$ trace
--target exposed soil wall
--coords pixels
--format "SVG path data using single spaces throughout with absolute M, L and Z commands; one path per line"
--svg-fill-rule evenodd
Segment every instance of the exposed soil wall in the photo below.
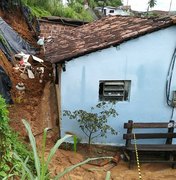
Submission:
M 56 101 L 54 84 L 52 82 L 52 68 L 50 63 L 46 63 L 42 64 L 35 62 L 30 59 L 30 62 L 33 68 L 35 69 L 42 66 L 44 67 L 44 76 L 42 82 L 40 82 L 40 79 L 36 74 L 34 79 L 29 79 L 27 74 L 24 76 L 27 78 L 22 78 L 20 71 L 15 71 L 11 63 L 7 59 L 1 50 L 0 52 L 0 64 L 4 69 L 9 76 L 12 82 L 12 88 L 11 93 L 14 104 L 9 107 L 10 124 L 15 131 L 19 132 L 22 136 L 26 136 L 25 130 L 21 120 L 24 119 L 28 120 L 32 127 L 34 134 L 39 134 L 44 131 L 42 130 L 46 127 L 54 128 L 58 134 L 58 129 L 55 125 L 58 117 L 57 110 L 57 105 Z M 10 10 L 7 12 L 0 10 L 0 16 L 16 31 L 26 40 L 31 44 L 37 47 L 37 41 L 34 37 L 34 33 L 29 30 L 26 22 L 19 9 L 14 10 Z M 21 81 L 25 86 L 25 93 L 20 98 L 16 85 Z M 37 56 L 43 59 L 43 55 L 40 54 Z M 15 62 L 19 63 L 18 61 Z
M 21 13 L 20 9 L 10 10 L 6 11 L 2 11 L 0 8 L 0 15 L 12 28 L 22 36 L 25 40 L 31 44 L 31 45 L 36 46 L 36 44 L 37 38 L 36 40 L 34 32 L 30 31 L 28 28 L 28 27 L 27 23 L 26 23 L 24 18 Z

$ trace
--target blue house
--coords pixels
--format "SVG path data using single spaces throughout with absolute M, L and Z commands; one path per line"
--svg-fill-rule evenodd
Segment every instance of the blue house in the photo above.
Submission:
M 60 113 L 60 132 L 62 137 L 67 131 L 75 133 L 82 138 L 83 142 L 87 141 L 85 136 L 80 129 L 77 122 L 62 116 L 63 110 L 70 110 L 72 111 L 80 109 L 88 110 L 102 100 L 106 101 L 113 100 L 117 101 L 115 107 L 119 115 L 116 119 L 108 119 L 108 122 L 118 133 L 117 137 L 108 133 L 107 138 L 96 138 L 93 143 L 116 145 L 120 145 L 124 144 L 123 135 L 124 131 L 123 124 L 129 120 L 141 122 L 155 121 L 164 122 L 174 118 L 175 114 L 174 108 L 175 104 L 176 78 L 175 60 L 176 54 L 176 34 L 175 17 L 168 17 L 152 19 L 133 17 L 111 16 L 85 25 L 72 30 L 70 32 L 59 34 L 52 44 L 47 44 L 46 55 L 46 59 L 55 65 L 56 83 Z

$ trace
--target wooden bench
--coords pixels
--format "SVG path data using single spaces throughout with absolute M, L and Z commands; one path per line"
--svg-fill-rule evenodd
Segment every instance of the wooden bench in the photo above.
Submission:
M 129 168 L 133 167 L 132 166 L 136 161 L 134 133 L 135 133 L 136 144 L 137 146 L 137 151 L 139 155 L 139 162 L 152 162 L 169 163 L 173 166 L 171 167 L 174 168 L 176 164 L 176 144 L 172 144 L 173 137 L 174 138 L 176 138 L 176 133 L 174 133 L 174 121 L 170 121 L 169 123 L 165 122 L 158 122 L 144 123 L 140 123 L 136 122 L 135 124 L 132 120 L 129 120 L 128 123 L 124 123 L 124 128 L 127 129 L 127 133 L 123 135 L 123 139 L 127 140 L 126 141 L 125 151 L 127 156 L 129 160 Z M 152 142 L 155 139 L 164 139 L 164 142 L 159 144 Z M 159 158 L 152 157 L 154 154 L 159 155 Z M 147 140 L 144 139 L 146 139 L 152 143 L 143 143 Z M 159 128 L 163 132 L 158 132 Z M 149 155 L 145 158 L 143 158 L 147 155 Z M 142 144 L 141 142 L 139 143 L 142 139 Z M 172 126 L 169 128 L 167 127 Z

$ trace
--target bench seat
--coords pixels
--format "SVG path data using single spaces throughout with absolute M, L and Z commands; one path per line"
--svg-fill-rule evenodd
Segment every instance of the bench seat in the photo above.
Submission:
M 139 157 L 139 162 L 151 162 L 170 163 L 174 169 L 175 165 L 176 167 L 176 144 L 171 143 L 175 137 L 176 139 L 176 132 L 174 132 L 175 122 L 171 120 L 170 122 L 138 122 L 134 122 L 131 120 L 129 120 L 128 123 L 124 123 L 124 128 L 128 130 L 127 131 L 123 136 L 123 137 L 126 141 L 125 152 L 126 156 L 129 161 L 129 168 L 136 162 L 137 157 Z M 136 155 L 135 143 L 136 142 L 137 149 L 137 153 Z M 161 141 L 155 141 L 159 139 L 164 139 Z M 140 144 L 138 144 L 138 140 L 140 140 Z

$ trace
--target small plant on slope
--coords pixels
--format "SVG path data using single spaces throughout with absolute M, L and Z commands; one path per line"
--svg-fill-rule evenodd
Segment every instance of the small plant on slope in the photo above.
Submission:
M 64 110 L 63 116 L 67 116 L 70 119 L 75 119 L 78 121 L 79 125 L 79 126 L 83 132 L 88 138 L 88 144 L 90 145 L 93 139 L 100 136 L 102 137 L 106 137 L 107 130 L 111 132 L 111 134 L 116 135 L 117 133 L 111 126 L 107 124 L 108 118 L 113 117 L 115 118 L 118 115 L 114 107 L 115 103 L 116 102 L 108 102 L 110 103 L 103 102 L 99 102 L 95 107 L 91 107 L 91 112 L 88 112 L 84 110 L 77 110 L 73 112 L 72 112 L 68 110 Z
M 52 159 L 59 146 L 68 138 L 72 137 L 72 135 L 67 135 L 63 137 L 64 138 L 58 140 L 54 146 L 50 151 L 49 155 L 48 156 L 45 161 L 44 155 L 46 146 L 46 143 L 47 127 L 44 131 L 42 145 L 42 151 L 41 158 L 39 158 L 36 146 L 36 142 L 31 130 L 29 123 L 27 121 L 23 120 L 23 122 L 27 130 L 32 148 L 34 156 L 35 164 L 36 174 L 32 173 L 28 167 L 27 166 L 28 156 L 24 162 L 22 159 L 21 159 L 19 154 L 15 153 L 14 154 L 17 159 L 21 162 L 23 169 L 21 176 L 21 180 L 26 179 L 26 178 L 29 180 L 50 180 L 48 179 L 58 180 L 66 174 L 68 173 L 79 166 L 80 166 L 88 162 L 94 160 L 107 158 L 110 159 L 113 157 L 90 158 L 84 161 L 74 165 L 67 168 L 62 172 L 58 173 L 58 175 L 52 178 L 50 178 L 50 174 L 48 168 L 48 166 Z

